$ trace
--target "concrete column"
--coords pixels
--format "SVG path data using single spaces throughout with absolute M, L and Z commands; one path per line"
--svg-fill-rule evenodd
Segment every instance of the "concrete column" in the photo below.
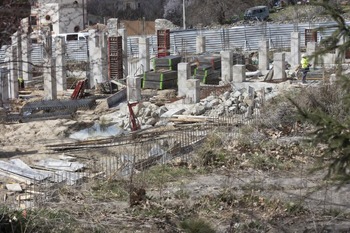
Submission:
M 100 39 L 101 45 L 100 43 L 101 59 L 101 64 L 102 78 L 102 82 L 104 82 L 108 80 L 108 72 L 109 74 L 108 67 L 108 37 L 104 32 L 100 32 L 100 36 L 101 40 Z
M 144 72 L 149 71 L 150 69 L 150 61 L 149 44 L 149 38 L 144 37 L 140 37 L 139 40 L 139 55 L 140 65 L 141 65 Z
M 189 63 L 179 63 L 178 66 L 178 78 L 177 82 L 178 86 L 178 96 L 180 97 L 185 97 L 188 90 L 187 84 L 187 80 L 191 77 L 191 68 Z
M 286 79 L 285 68 L 285 53 L 274 53 L 274 72 L 273 79 L 284 80 Z
M 231 82 L 232 80 L 232 74 L 233 58 L 232 51 L 222 51 L 221 54 L 221 70 L 222 78 L 221 76 L 222 82 L 226 84 Z
M 194 104 L 195 103 L 199 103 L 200 99 L 200 80 L 198 79 L 188 79 L 186 83 L 187 89 L 186 96 L 186 100 L 188 100 L 188 103 Z
M 31 40 L 29 36 L 30 35 L 28 30 L 29 26 L 28 18 L 25 18 L 21 20 L 21 29 L 22 33 L 21 36 L 21 40 L 22 68 L 22 76 L 24 81 L 31 81 L 33 76 L 32 74 L 32 70 L 33 68 L 31 62 Z
M 291 67 L 293 68 L 299 66 L 300 62 L 300 56 L 301 58 L 300 51 L 300 33 L 298 32 L 292 32 L 291 35 Z
M 117 37 L 118 35 L 118 27 L 119 21 L 118 23 L 118 18 L 111 18 L 107 20 L 107 24 L 108 36 L 111 37 Z
M 64 38 L 58 37 L 56 37 L 55 40 L 55 44 L 56 48 L 55 52 L 56 62 L 56 74 L 57 86 L 57 90 L 58 92 L 62 92 L 67 90 L 67 85 L 66 68 L 65 49 L 65 43 Z
M 136 77 L 132 76 L 127 78 L 127 101 L 132 102 L 137 102 L 141 100 L 141 77 Z
M 91 88 L 95 86 L 97 81 L 97 83 L 102 83 L 108 80 L 108 72 L 107 49 L 107 37 L 101 32 L 96 31 L 98 30 L 89 30 L 89 39 L 88 43 L 89 47 L 89 55 L 90 75 L 89 79 L 90 86 Z
M 22 34 L 21 36 L 22 58 L 22 76 L 24 81 L 31 81 L 33 76 L 32 73 L 33 65 L 32 67 L 31 60 L 31 41 L 27 34 Z
M 0 93 L 2 102 L 7 102 L 9 98 L 9 84 L 8 86 L 9 80 L 9 70 L 5 68 L 0 68 Z
M 55 73 L 55 60 L 52 55 L 52 36 L 51 31 L 49 27 L 45 27 L 43 28 L 44 40 L 44 71 L 44 99 L 47 100 L 52 100 L 57 99 L 57 87 Z
M 233 83 L 241 83 L 245 81 L 246 77 L 246 69 L 245 65 L 235 65 L 232 67 L 233 77 Z
M 17 43 L 16 41 L 17 47 L 17 63 L 18 73 L 18 77 L 22 77 L 23 79 L 23 64 L 22 47 L 22 35 L 21 31 L 16 31 L 18 32 L 14 33 L 14 36 L 17 37 Z
M 18 52 L 18 34 L 16 33 L 11 36 L 11 46 L 8 54 L 9 58 L 9 68 L 10 72 L 9 87 L 9 97 L 10 99 L 14 99 L 18 98 L 18 94 L 19 90 L 18 86 L 19 70 L 19 66 L 18 59 L 19 61 Z
M 317 43 L 315 42 L 308 42 L 307 45 L 306 52 L 307 56 L 311 56 L 314 55 L 317 49 Z M 315 67 L 315 59 L 309 59 L 309 63 L 312 64 L 312 67 Z
M 118 32 L 121 37 L 122 35 L 122 44 L 123 62 L 123 76 L 125 79 L 128 75 L 128 55 L 127 38 L 127 33 L 126 29 L 122 28 L 124 29 L 118 29 Z
M 259 50 L 259 70 L 261 70 L 263 72 L 267 70 L 269 70 L 269 60 L 268 56 L 269 48 L 269 44 L 268 40 L 262 39 L 261 41 L 260 39 Z
M 206 52 L 206 42 L 205 38 L 206 40 L 205 36 L 200 36 L 202 35 L 196 37 L 196 52 L 197 54 L 201 54 Z
M 308 56 L 311 56 L 316 52 L 317 44 L 316 42 L 308 42 L 307 45 L 306 52 Z

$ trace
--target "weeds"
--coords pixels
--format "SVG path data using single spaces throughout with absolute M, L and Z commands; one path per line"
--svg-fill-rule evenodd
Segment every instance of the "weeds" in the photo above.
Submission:
M 215 231 L 211 226 L 209 223 L 202 219 L 189 219 L 180 223 L 181 228 L 187 233 L 215 233 Z
M 301 204 L 303 203 L 298 203 L 290 202 L 286 204 L 286 208 L 285 210 L 288 214 L 297 216 L 303 214 L 307 213 L 309 211 Z
M 72 216 L 68 211 L 62 210 L 45 209 L 27 210 L 19 211 L 15 210 L 3 209 L 2 212 L 0 226 L 0 232 L 9 233 L 46 233 L 44 232 L 61 233 L 69 232 L 76 233 L 80 233 L 77 221 Z
M 94 197 L 98 200 L 114 199 L 115 200 L 126 201 L 129 195 L 128 190 L 128 185 L 125 181 L 115 180 L 112 180 L 108 181 L 97 181 L 91 188 L 93 192 Z

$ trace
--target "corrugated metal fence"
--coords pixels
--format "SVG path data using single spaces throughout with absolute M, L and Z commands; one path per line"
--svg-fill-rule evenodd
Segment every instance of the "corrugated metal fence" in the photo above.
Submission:
M 292 24 L 278 24 L 260 23 L 262 24 L 251 26 L 238 26 L 230 28 L 225 28 L 205 30 L 192 30 L 172 31 L 170 35 L 172 53 L 188 54 L 192 54 L 196 52 L 196 36 L 201 35 L 206 36 L 206 50 L 209 52 L 218 52 L 223 50 L 234 49 L 241 51 L 253 51 L 258 49 L 261 38 L 265 37 L 268 41 L 271 49 L 290 49 L 291 32 L 295 31 L 296 25 Z M 88 57 L 88 40 L 81 40 L 79 41 L 69 41 L 66 45 L 66 55 L 68 61 L 87 61 Z M 301 35 L 301 47 L 305 46 L 305 29 L 315 29 L 321 27 L 328 27 L 324 30 L 318 32 L 318 41 L 330 35 L 335 29 L 330 27 L 335 23 L 316 23 L 314 24 L 308 23 L 306 24 L 298 24 L 297 29 Z M 35 64 L 41 64 L 43 60 L 43 48 L 41 44 L 32 44 L 32 62 Z M 133 57 L 138 55 L 138 37 L 128 37 L 128 55 Z M 149 36 L 150 42 L 150 53 L 152 57 L 157 54 L 157 40 L 156 35 Z M 3 48 L 0 51 L 0 62 L 2 62 L 5 56 L 5 52 Z
M 262 23 L 262 24 L 251 26 L 238 26 L 230 28 L 225 28 L 206 30 L 171 31 L 170 35 L 172 53 L 187 53 L 191 54 L 196 52 L 196 37 L 199 35 L 205 36 L 206 40 L 206 50 L 209 52 L 218 52 L 223 50 L 234 49 L 245 51 L 254 51 L 258 50 L 260 40 L 264 37 L 268 40 L 271 49 L 289 49 L 291 41 L 291 34 L 295 29 L 295 24 L 274 24 Z M 330 35 L 334 30 L 334 28 L 329 28 L 335 23 L 318 23 L 312 24 L 308 23 L 306 24 L 298 24 L 297 29 L 301 35 L 301 46 L 305 48 L 305 29 L 315 29 L 321 27 L 328 27 L 322 31 L 318 31 L 318 41 Z M 131 56 L 138 54 L 138 37 L 128 37 L 128 54 Z M 150 49 L 151 55 L 156 53 L 157 49 L 157 39 L 155 34 L 150 37 Z

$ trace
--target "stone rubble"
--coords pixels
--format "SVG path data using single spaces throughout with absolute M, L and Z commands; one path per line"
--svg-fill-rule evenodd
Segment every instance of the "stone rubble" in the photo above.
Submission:
M 146 128 L 155 126 L 173 124 L 169 119 L 171 117 L 180 115 L 187 116 L 200 116 L 217 117 L 226 114 L 244 114 L 247 118 L 257 109 L 261 108 L 262 89 L 256 90 L 254 92 L 254 96 L 250 98 L 247 88 L 236 87 L 230 91 L 227 91 L 222 94 L 217 96 L 211 95 L 203 99 L 198 103 L 194 104 L 183 104 L 180 99 L 179 101 L 161 106 L 158 106 L 150 102 L 142 102 L 135 106 L 133 108 L 135 114 L 143 129 Z M 119 110 L 109 114 L 101 116 L 99 120 L 115 124 L 122 128 L 129 130 L 129 112 L 126 101 L 118 106 Z M 266 98 L 270 97 L 267 95 L 274 96 L 277 94 L 271 86 L 263 87 L 266 94 Z M 251 112 L 247 111 L 251 108 Z

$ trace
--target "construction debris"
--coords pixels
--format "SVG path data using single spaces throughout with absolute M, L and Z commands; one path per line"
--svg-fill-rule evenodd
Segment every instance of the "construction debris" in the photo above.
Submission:
M 19 185 L 21 184 L 15 183 L 13 184 L 6 184 L 6 189 L 10 191 L 18 192 L 22 192 L 23 191 L 21 186 Z

